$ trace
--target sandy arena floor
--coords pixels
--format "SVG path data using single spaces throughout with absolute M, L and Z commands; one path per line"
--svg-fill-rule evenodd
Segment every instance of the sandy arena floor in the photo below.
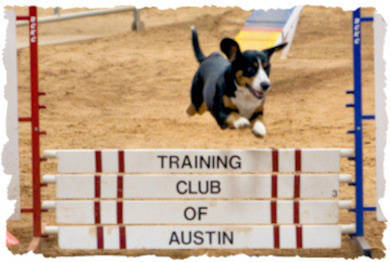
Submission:
M 198 29 L 201 47 L 206 54 L 219 49 L 219 41 L 226 36 L 233 37 L 239 32 L 250 13 L 237 8 L 204 7 L 162 11 L 154 8 L 143 9 L 140 14 L 147 30 L 140 32 L 131 32 L 132 13 L 115 14 L 41 25 L 39 30 L 41 42 L 96 34 L 99 39 L 56 45 L 46 45 L 39 48 L 40 89 L 48 94 L 40 100 L 48 109 L 41 112 L 41 127 L 49 134 L 42 138 L 42 149 L 77 148 L 252 148 L 275 147 L 353 147 L 353 137 L 345 133 L 352 128 L 352 110 L 343 106 L 353 99 L 344 92 L 352 87 L 351 13 L 335 8 L 305 7 L 302 12 L 294 41 L 287 60 L 281 60 L 277 54 L 273 59 L 271 80 L 274 86 L 268 96 L 265 111 L 265 119 L 268 133 L 265 139 L 259 139 L 253 136 L 250 130 L 221 130 L 209 114 L 189 118 L 185 112 L 189 99 L 190 82 L 198 65 L 194 57 L 190 41 L 190 26 L 195 25 Z M 41 252 L 47 256 L 66 256 L 80 254 L 118 254 L 134 256 L 152 254 L 182 258 L 193 255 L 223 256 L 241 253 L 252 255 L 290 255 L 333 257 L 355 257 L 359 255 L 357 247 L 344 236 L 341 250 L 247 250 L 135 250 L 111 252 L 94 252 L 66 251 L 58 249 L 56 237 L 51 236 L 42 243 Z M 363 58 L 364 113 L 374 112 L 373 34 L 371 25 L 363 25 Z M 375 122 L 367 122 L 364 127 L 365 143 L 365 203 L 375 206 Z M 31 205 L 30 129 L 28 124 L 20 124 L 20 143 L 22 206 L 27 207 Z M 18 54 L 19 78 L 19 111 L 21 116 L 29 114 L 29 70 L 28 49 L 19 49 Z M 374 249 L 374 257 L 382 257 L 384 247 L 381 241 L 385 225 L 376 221 L 375 213 L 367 213 L 365 230 L 367 239 Z M 23 253 L 31 239 L 31 215 L 23 215 L 22 221 L 8 222 L 8 230 L 21 241 L 21 245 L 11 248 L 12 252 Z M 42 173 L 55 173 L 56 161 L 50 161 L 42 164 Z M 354 215 L 345 211 L 340 211 L 340 223 L 354 223 Z M 53 199 L 55 195 L 55 186 L 43 187 L 43 199 Z M 353 189 L 345 185 L 342 189 L 341 199 L 353 199 Z M 353 173 L 353 164 L 345 160 L 342 164 L 342 173 Z M 56 219 L 53 211 L 43 215 L 45 223 L 54 224 Z M 26 28 L 18 28 L 18 39 L 23 43 L 26 33 Z M 39 10 L 40 15 L 51 15 L 53 10 Z M 17 8 L 17 14 L 26 14 L 26 8 Z M 363 10 L 364 14 L 369 15 L 374 10 Z

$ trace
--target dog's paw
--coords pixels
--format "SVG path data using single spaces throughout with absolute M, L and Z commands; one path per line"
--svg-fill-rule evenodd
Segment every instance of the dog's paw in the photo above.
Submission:
M 195 107 L 191 104 L 190 104 L 187 109 L 186 111 L 188 115 L 188 116 L 192 116 L 196 114 L 197 111 L 196 111 Z
M 235 121 L 234 124 L 234 128 L 238 129 L 240 128 L 244 128 L 250 125 L 250 124 L 249 120 L 243 117 L 241 117 Z
M 266 129 L 264 125 L 261 121 L 256 121 L 253 126 L 252 131 L 256 136 L 264 137 L 266 134 Z

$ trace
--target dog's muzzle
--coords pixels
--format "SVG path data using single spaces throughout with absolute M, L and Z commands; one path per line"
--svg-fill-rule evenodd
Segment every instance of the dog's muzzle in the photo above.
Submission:
M 248 84 L 246 84 L 246 86 L 250 91 L 256 98 L 260 99 L 264 98 L 264 93 L 265 92 L 256 90 L 253 88 Z

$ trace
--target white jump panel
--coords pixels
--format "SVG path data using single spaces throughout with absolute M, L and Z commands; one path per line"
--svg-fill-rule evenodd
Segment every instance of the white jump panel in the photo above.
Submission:
M 272 223 L 281 224 L 333 224 L 338 222 L 339 207 L 346 208 L 351 207 L 351 201 L 313 200 L 294 201 L 288 200 L 280 200 L 276 201 L 262 200 L 228 201 L 207 201 L 203 200 L 193 201 L 122 201 L 108 200 L 102 201 L 80 200 L 62 200 L 54 202 L 54 206 L 58 224 L 189 224 L 268 224 Z M 53 202 L 47 201 L 43 203 L 44 208 L 48 206 Z
M 144 173 L 155 172 L 171 172 L 175 173 L 182 172 L 338 172 L 340 168 L 340 157 L 351 154 L 351 150 L 331 149 L 281 149 L 277 150 L 267 149 L 231 149 L 219 150 L 209 149 L 134 149 L 131 150 L 46 150 L 44 155 L 47 157 L 56 157 L 58 160 L 58 172 L 65 173 L 83 173 L 106 172 L 110 173 L 121 172 L 127 173 L 138 172 Z
M 305 225 L 301 226 L 287 225 L 276 226 L 270 225 L 258 226 L 127 226 L 123 227 L 115 226 L 106 226 L 102 227 L 90 226 L 59 226 L 58 231 L 59 247 L 63 249 L 202 249 L 206 248 L 217 249 L 233 249 L 237 248 L 262 249 L 267 249 L 278 248 L 285 249 L 308 248 L 340 248 L 341 242 L 342 226 L 336 225 Z
M 97 180 L 95 175 L 84 174 L 86 175 L 73 174 L 71 175 L 44 175 L 43 180 L 48 183 L 55 182 L 57 198 L 68 199 L 86 199 L 95 198 L 97 194 L 101 198 L 118 198 L 118 191 L 122 192 L 122 197 L 126 199 L 149 199 L 164 198 L 183 199 L 206 198 L 269 198 L 273 197 L 284 198 L 292 198 L 296 197 L 305 198 L 333 198 L 338 196 L 340 182 L 347 182 L 351 180 L 351 175 L 319 174 L 308 174 L 300 175 L 284 174 L 280 175 L 254 174 L 240 174 L 234 175 L 230 174 L 208 175 L 191 174 L 183 175 L 170 174 L 170 175 L 153 174 L 143 175 L 122 175 L 122 182 L 117 175 L 98 175 L 99 179 Z

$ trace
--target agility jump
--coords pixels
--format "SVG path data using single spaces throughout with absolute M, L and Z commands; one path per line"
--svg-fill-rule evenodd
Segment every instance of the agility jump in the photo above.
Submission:
M 206 248 L 341 248 L 341 234 L 347 234 L 356 239 L 365 255 L 370 255 L 370 248 L 365 244 L 363 228 L 365 211 L 374 211 L 375 207 L 366 207 L 363 203 L 362 144 L 361 119 L 374 119 L 361 113 L 360 62 L 360 23 L 372 18 L 360 18 L 360 9 L 354 11 L 354 40 L 359 37 L 359 41 L 354 41 L 355 83 L 354 90 L 347 92 L 354 95 L 355 103 L 347 106 L 355 108 L 355 128 L 351 131 L 355 136 L 355 149 L 278 149 L 230 150 L 143 150 L 47 150 L 42 159 L 39 149 L 39 136 L 46 133 L 39 128 L 39 110 L 45 107 L 39 104 L 38 97 L 45 94 L 39 91 L 38 84 L 37 50 L 38 32 L 36 7 L 30 7 L 30 14 L 17 19 L 29 21 L 31 65 L 31 97 L 32 117 L 21 117 L 19 121 L 30 121 L 32 126 L 33 206 L 21 211 L 33 213 L 33 240 L 29 248 L 36 251 L 43 234 L 58 234 L 60 247 L 66 249 L 126 249 L 148 248 L 159 249 Z M 40 162 L 53 157 L 57 158 L 59 174 L 44 175 L 41 182 Z M 355 186 L 355 206 L 348 200 L 337 200 L 340 182 Z M 354 225 L 338 225 L 338 209 L 348 209 L 355 212 L 356 220 Z M 41 187 L 54 182 L 57 188 L 57 200 L 41 201 Z M 348 174 L 340 174 L 340 160 L 344 156 L 356 162 L 356 172 L 354 177 Z M 55 208 L 58 225 L 43 227 L 41 213 Z M 251 200 L 227 200 L 234 197 L 249 198 Z M 187 174 L 192 173 L 234 173 L 238 174 Z M 211 198 L 206 201 L 198 198 Z M 82 209 L 86 214 L 79 215 Z M 164 213 L 165 207 L 169 212 Z
M 353 233 L 355 225 L 338 225 L 339 210 L 352 208 L 352 200 L 337 200 L 340 182 L 351 182 L 352 176 L 347 174 L 339 174 L 340 158 L 353 156 L 353 151 L 346 149 L 305 149 L 191 150 L 179 149 L 169 150 L 153 149 L 149 150 L 139 149 L 135 150 L 45 150 L 44 157 L 57 159 L 59 175 L 43 175 L 43 182 L 56 184 L 58 201 L 42 201 L 43 209 L 56 209 L 57 226 L 45 226 L 46 232 L 58 234 L 60 249 L 135 249 L 139 248 L 164 249 L 203 248 L 340 248 L 342 233 Z M 215 172 L 228 174 L 198 174 Z M 241 200 L 225 200 L 234 198 Z M 257 174 L 266 172 L 272 174 Z

